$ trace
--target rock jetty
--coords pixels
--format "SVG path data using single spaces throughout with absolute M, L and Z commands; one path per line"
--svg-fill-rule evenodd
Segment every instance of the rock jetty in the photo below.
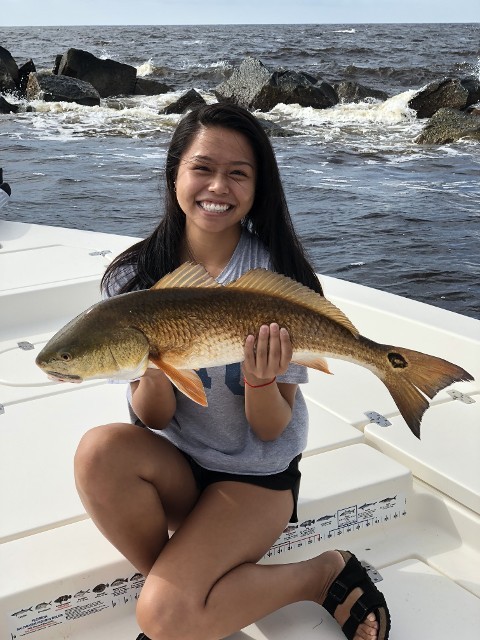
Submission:
M 84 50 L 72 48 L 56 56 L 52 72 L 38 72 L 32 59 L 19 66 L 9 51 L 0 46 L 0 93 L 33 100 L 76 102 L 85 106 L 111 106 L 112 98 L 163 94 L 176 89 L 156 79 L 138 77 L 136 67 L 109 59 L 101 59 Z M 259 59 L 247 57 L 232 72 L 228 79 L 210 90 L 218 101 L 238 104 L 256 112 L 268 112 L 278 104 L 296 104 L 317 109 L 329 109 L 340 103 L 358 102 L 367 100 L 384 101 L 389 98 L 388 94 L 350 81 L 342 81 L 332 84 L 301 70 L 270 69 Z M 420 144 L 441 144 L 463 138 L 478 139 L 478 117 L 470 108 L 480 101 L 480 80 L 472 76 L 461 78 L 442 78 L 420 89 L 410 100 L 408 105 L 416 114 L 418 119 L 428 119 L 425 129 L 415 140 Z M 165 114 L 180 113 L 206 101 L 193 87 L 159 113 Z M 292 135 L 292 133 L 265 120 L 261 120 L 269 135 Z M 0 96 L 0 114 L 15 113 L 20 107 Z

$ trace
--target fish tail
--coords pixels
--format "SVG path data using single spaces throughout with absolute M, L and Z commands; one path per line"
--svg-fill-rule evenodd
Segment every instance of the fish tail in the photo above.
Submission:
M 420 426 L 422 417 L 429 405 L 427 398 L 432 399 L 438 392 L 455 382 L 473 380 L 473 376 L 461 367 L 443 359 L 412 350 L 383 345 L 384 356 L 382 371 L 379 376 L 387 387 L 404 419 L 415 436 L 420 439 Z

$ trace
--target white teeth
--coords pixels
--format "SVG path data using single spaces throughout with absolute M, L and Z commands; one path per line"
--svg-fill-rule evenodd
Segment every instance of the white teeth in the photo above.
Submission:
M 230 205 L 228 204 L 220 204 L 209 202 L 199 202 L 200 206 L 205 210 L 209 212 L 219 212 L 219 213 L 227 211 L 230 207 Z

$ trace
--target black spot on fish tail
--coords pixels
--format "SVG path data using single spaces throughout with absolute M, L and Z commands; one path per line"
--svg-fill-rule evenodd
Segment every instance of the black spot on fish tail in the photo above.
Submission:
M 389 352 L 387 355 L 388 359 L 391 364 L 393 368 L 397 369 L 398 368 L 404 368 L 408 367 L 408 363 L 406 359 L 400 353 L 396 352 Z

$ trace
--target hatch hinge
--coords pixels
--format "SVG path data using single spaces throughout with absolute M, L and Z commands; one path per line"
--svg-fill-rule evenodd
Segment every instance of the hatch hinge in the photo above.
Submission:
M 26 351 L 35 349 L 35 347 L 31 342 L 25 341 L 21 341 L 17 343 L 18 347 L 23 350 Z
M 107 255 L 112 253 L 111 250 L 106 249 L 104 250 L 100 250 L 89 252 L 89 255 L 92 256 L 100 256 L 104 257 Z
M 464 403 L 469 404 L 475 403 L 476 401 L 473 397 L 466 393 L 463 393 L 456 390 L 450 390 L 446 392 L 454 399 L 452 400 L 458 400 Z
M 373 583 L 379 582 L 383 580 L 383 578 L 379 572 L 373 566 L 365 561 L 361 561 L 360 564 L 366 569 L 367 573 L 372 581 Z
M 5 413 L 5 409 L 3 404 L 0 403 L 0 415 L 3 415 Z
M 377 412 L 373 411 L 368 411 L 370 412 L 365 412 L 365 415 L 369 418 L 370 422 L 370 423 L 374 423 L 377 424 L 382 427 L 386 427 L 391 426 L 392 423 L 384 416 L 381 414 Z

